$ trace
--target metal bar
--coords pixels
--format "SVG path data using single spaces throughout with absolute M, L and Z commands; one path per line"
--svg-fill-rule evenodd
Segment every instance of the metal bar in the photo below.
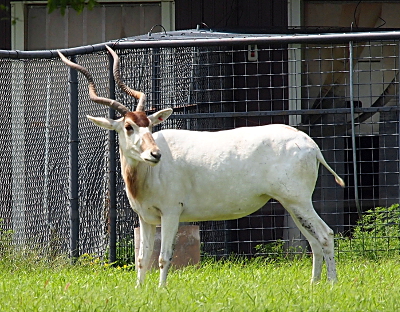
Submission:
M 205 38 L 174 39 L 164 38 L 160 41 L 149 38 L 144 40 L 140 38 L 130 42 L 128 37 L 126 41 L 113 42 L 119 48 L 130 48 L 155 47 L 211 46 L 241 45 L 258 44 L 279 44 L 302 43 L 314 43 L 319 42 L 329 43 L 333 42 L 338 43 L 346 43 L 350 40 L 354 41 L 385 40 L 398 40 L 400 37 L 400 31 L 393 31 L 391 32 L 342 33 L 326 34 L 303 34 L 283 35 L 267 34 L 263 36 L 259 35 L 236 35 L 230 34 L 223 36 L 223 34 L 218 37 L 203 39 Z M 207 36 L 207 32 L 203 35 Z
M 70 89 L 69 134 L 70 141 L 69 146 L 69 175 L 70 209 L 70 251 L 71 261 L 74 262 L 79 256 L 79 189 L 78 166 L 78 149 L 79 145 L 78 130 L 78 80 L 77 71 L 71 68 L 70 71 L 70 76 L 69 83 Z M 71 62 L 76 62 L 76 57 L 75 56 L 71 57 Z
M 399 108 L 400 106 L 400 81 L 399 83 L 400 77 L 400 42 L 397 42 L 397 76 L 396 74 L 397 80 L 397 104 Z M 399 158 L 400 154 L 400 113 L 398 113 L 397 116 L 397 123 L 398 121 L 397 129 L 398 127 L 397 134 L 397 148 L 398 146 L 397 153 Z M 398 161 L 397 162 L 397 172 L 399 172 L 400 170 L 400 165 Z M 398 185 L 400 185 L 400 175 L 398 175 Z M 400 198 L 400 189 L 398 189 L 399 192 L 397 196 L 399 200 Z M 398 225 L 398 230 L 400 230 L 400 222 Z
M 353 164 L 354 186 L 354 192 L 356 208 L 360 218 L 361 218 L 362 214 L 359 200 L 358 185 L 357 157 L 356 150 L 355 126 L 354 120 L 355 118 L 354 105 L 354 89 L 353 72 L 354 74 L 353 65 L 354 67 L 353 60 L 353 42 L 349 40 L 349 86 L 350 98 L 351 120 L 351 134 L 352 146 Z
M 397 72 L 398 72 L 396 76 L 397 78 L 397 104 L 399 108 L 400 106 L 400 81 L 399 83 L 400 77 L 400 42 L 398 42 L 397 45 Z M 398 125 L 397 136 L 397 142 L 398 150 L 397 148 L 398 158 L 400 155 L 400 113 L 398 113 L 397 116 Z M 400 170 L 400 165 L 398 161 L 397 163 L 397 172 L 399 172 Z M 398 177 L 398 185 L 400 185 L 400 174 Z M 400 231 L 400 222 L 398 226 L 398 227 Z M 399 192 L 398 197 L 400 200 L 400 194 Z M 400 193 L 400 188 L 399 191 Z
M 161 80 L 160 73 L 160 49 L 158 48 L 153 48 L 151 52 L 152 58 L 152 71 L 151 84 L 152 102 L 152 106 L 156 107 L 158 108 L 160 104 L 160 78 Z
M 248 117 L 275 116 L 303 115 L 313 115 L 336 114 L 351 114 L 351 108 L 336 108 L 332 109 L 321 109 L 299 110 L 285 110 L 263 111 L 234 112 L 226 112 L 204 113 L 180 114 L 173 114 L 168 118 L 177 119 L 183 119 L 206 118 L 220 118 L 225 117 L 229 118 Z M 394 106 L 390 106 L 386 107 L 375 107 L 353 108 L 354 114 L 361 113 L 373 113 L 382 112 L 399 111 L 400 107 Z
M 114 263 L 117 259 L 116 251 L 117 239 L 117 214 L 116 205 L 117 201 L 116 178 L 116 139 L 114 131 L 108 131 L 108 148 L 109 152 L 108 169 L 108 179 L 109 201 L 109 206 L 108 204 L 109 212 L 108 218 L 109 226 L 109 262 Z M 115 99 L 115 82 L 113 76 L 113 60 L 111 55 L 109 55 L 109 94 L 111 99 Z M 109 111 L 109 117 L 114 120 L 115 117 L 115 110 L 110 108 Z
M 169 32 L 167 37 L 163 32 L 162 35 L 152 34 L 152 36 L 145 36 L 126 38 L 121 40 L 67 49 L 59 49 L 63 54 L 67 56 L 78 54 L 91 54 L 89 53 L 104 51 L 106 44 L 114 48 L 127 49 L 137 48 L 166 47 L 203 46 L 249 45 L 250 44 L 278 44 L 301 43 L 346 43 L 350 41 L 358 42 L 373 40 L 400 40 L 400 31 L 353 32 L 320 34 L 286 34 L 282 35 L 270 34 L 261 35 L 257 34 L 234 34 L 187 30 L 188 31 Z M 57 50 L 36 51 L 0 50 L 0 58 L 26 59 L 31 58 L 58 58 Z M 203 38 L 207 36 L 212 36 L 212 38 Z
M 48 59 L 59 58 L 57 50 L 45 50 L 31 51 L 9 50 L 0 50 L 0 58 L 22 59 L 43 58 Z M 95 52 L 106 51 L 105 44 L 113 45 L 114 44 L 111 42 L 108 43 L 103 43 L 65 49 L 58 49 L 66 56 L 70 56 L 78 54 L 90 54 Z

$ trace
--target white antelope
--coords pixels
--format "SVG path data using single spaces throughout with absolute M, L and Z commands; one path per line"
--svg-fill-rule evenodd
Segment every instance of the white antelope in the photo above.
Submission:
M 89 94 L 92 101 L 111 107 L 119 112 L 123 116 L 116 120 L 87 116 L 95 125 L 118 132 L 122 174 L 126 187 L 126 193 L 132 208 L 139 215 L 140 229 L 140 243 L 137 263 L 138 285 L 144 281 L 153 249 L 156 226 L 161 224 L 161 248 L 159 257 L 160 285 L 165 284 L 173 253 L 174 241 L 180 222 L 236 219 L 253 213 L 273 198 L 279 201 L 290 214 L 298 227 L 308 240 L 313 252 L 312 282 L 318 281 L 321 276 L 322 266 L 324 257 L 327 265 L 327 278 L 332 281 L 336 280 L 336 270 L 334 256 L 334 233 L 314 210 L 311 197 L 315 187 L 320 163 L 332 173 L 337 183 L 344 187 L 344 182 L 326 163 L 317 144 L 306 134 L 290 126 L 277 124 L 253 127 L 248 127 L 216 132 L 204 132 L 181 130 L 163 130 L 152 134 L 152 127 L 166 120 L 172 114 L 172 109 L 164 109 L 149 116 L 145 115 L 145 95 L 128 87 L 121 81 L 119 71 L 119 59 L 116 53 L 107 46 L 114 59 L 114 76 L 117 83 L 123 91 L 139 100 L 136 111 L 131 111 L 120 103 L 114 100 L 97 96 L 92 76 L 85 68 L 70 61 L 59 52 L 61 59 L 69 66 L 81 72 L 89 81 Z

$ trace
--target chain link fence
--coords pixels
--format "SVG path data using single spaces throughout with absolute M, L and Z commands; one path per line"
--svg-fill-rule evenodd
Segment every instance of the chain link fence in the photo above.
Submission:
M 313 199 L 314 206 L 323 219 L 337 232 L 347 239 L 353 237 L 355 227 L 362 217 L 381 206 L 386 207 L 399 202 L 399 32 L 389 32 L 313 35 L 251 35 L 188 31 L 137 37 L 109 43 L 120 55 L 122 77 L 126 84 L 147 94 L 149 112 L 172 106 L 174 115 L 154 131 L 170 128 L 211 131 L 274 123 L 289 124 L 309 134 L 319 145 L 327 161 L 346 182 L 347 188 L 339 188 L 325 169 L 321 169 Z M 118 147 L 109 144 L 115 137 L 97 128 L 87 120 L 86 115 L 107 116 L 109 110 L 89 100 L 86 82 L 80 74 L 75 83 L 69 69 L 56 56 L 55 51 L 15 53 L 11 51 L 0 51 L 1 138 L 0 171 L 3 182 L 0 188 L 0 215 L 3 229 L 12 230 L 14 245 L 26 248 L 38 246 L 60 253 L 107 255 L 109 244 L 116 259 L 133 260 L 133 235 L 137 220 L 126 199 L 117 156 L 115 165 L 110 166 L 110 161 L 118 151 Z M 264 246 L 281 241 L 286 250 L 307 249 L 306 242 L 280 204 L 272 200 L 257 212 L 239 220 L 200 223 L 203 253 L 218 256 L 233 254 L 255 255 Z M 136 101 L 114 88 L 110 73 L 109 58 L 101 45 L 64 50 L 66 55 L 72 56 L 92 73 L 100 96 L 115 98 L 133 109 Z M 71 109 L 72 94 L 78 92 L 77 108 Z M 77 140 L 70 136 L 74 117 L 76 122 Z M 116 175 L 114 186 L 109 183 L 109 175 Z
M 0 169 L 2 181 L 0 193 L 0 215 L 3 230 L 13 230 L 13 244 L 22 248 L 51 248 L 51 252 L 68 253 L 70 249 L 70 166 L 70 122 L 68 69 L 60 60 L 39 58 L 19 59 L 0 58 L 1 90 L 1 113 L 3 117 L 0 122 L 2 147 Z M 106 134 L 95 130 L 94 126 L 86 120 L 86 114 L 103 115 L 107 113 L 105 109 L 87 100 L 87 96 L 82 96 L 79 105 L 79 161 L 73 165 L 80 179 L 73 182 L 79 184 L 79 253 L 104 254 L 106 243 L 104 215 L 106 195 L 105 164 Z M 104 65 L 108 58 L 103 54 L 79 57 L 79 61 L 94 72 L 100 92 L 107 90 L 108 82 L 107 76 L 108 70 Z M 80 94 L 87 94 L 86 82 L 79 83 Z

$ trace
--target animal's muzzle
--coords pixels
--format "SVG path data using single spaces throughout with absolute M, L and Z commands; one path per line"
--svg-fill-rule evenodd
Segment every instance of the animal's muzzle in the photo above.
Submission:
M 161 157 L 161 153 L 154 140 L 150 132 L 143 134 L 141 147 L 144 152 L 142 154 L 142 159 L 149 163 L 150 165 L 154 165 L 158 163 L 160 161 Z
M 149 164 L 154 166 L 154 165 L 158 164 L 161 158 L 161 152 L 157 149 L 153 149 L 153 150 L 145 152 L 142 155 L 142 159 Z
M 155 151 L 150 152 L 150 154 L 157 162 L 160 161 L 161 157 L 161 154 L 159 150 L 155 150 Z

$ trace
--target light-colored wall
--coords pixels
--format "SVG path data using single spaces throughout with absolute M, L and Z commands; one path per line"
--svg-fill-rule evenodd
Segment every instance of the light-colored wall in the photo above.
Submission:
M 99 5 L 91 10 L 86 9 L 80 14 L 73 10 L 67 8 L 63 16 L 58 10 L 48 14 L 45 2 L 41 3 L 35 2 L 12 2 L 13 15 L 17 17 L 16 22 L 12 29 L 12 50 L 37 50 L 66 48 L 98 43 L 147 33 L 154 25 L 161 24 L 167 30 L 174 30 L 174 2 L 170 0 L 146 1 L 127 1 L 120 3 L 111 0 L 106 2 L 100 1 Z M 155 32 L 161 31 L 160 27 L 156 28 Z

